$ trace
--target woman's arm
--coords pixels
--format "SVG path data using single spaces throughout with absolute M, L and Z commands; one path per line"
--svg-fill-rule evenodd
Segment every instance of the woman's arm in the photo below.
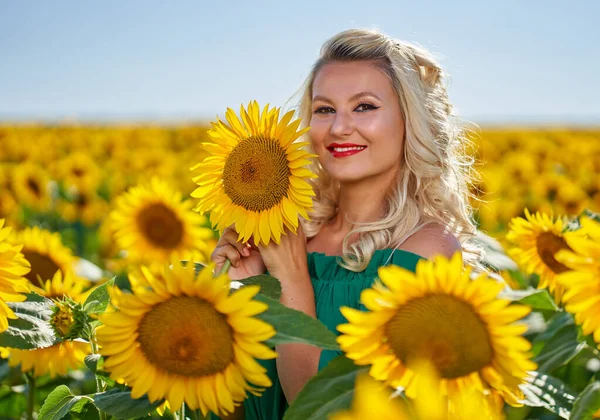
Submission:
M 297 235 L 291 232 L 281 236 L 280 244 L 271 244 L 267 246 L 259 246 L 260 252 L 269 273 L 280 281 L 282 288 L 281 303 L 290 308 L 303 312 L 312 317 L 316 318 L 316 311 L 314 293 L 307 266 L 306 241 L 301 227 L 299 227 Z M 291 403 L 308 380 L 317 373 L 321 350 L 314 346 L 302 344 L 283 344 L 276 347 L 278 354 L 276 362 L 280 381 L 288 403 Z
M 321 351 L 321 349 L 314 346 L 303 344 L 283 344 L 276 347 L 278 354 L 276 361 L 279 378 L 288 403 L 292 402 L 309 379 L 317 373 Z M 310 278 L 307 271 L 301 271 L 291 278 L 281 279 L 282 287 L 281 303 L 290 308 L 295 309 L 315 318 L 316 314 L 314 292 Z

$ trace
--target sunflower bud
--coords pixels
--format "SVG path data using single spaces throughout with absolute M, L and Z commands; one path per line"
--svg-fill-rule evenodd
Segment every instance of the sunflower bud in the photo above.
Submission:
M 55 304 L 51 318 L 50 323 L 57 336 L 65 340 L 77 338 L 81 336 L 84 328 L 88 320 L 88 316 L 83 309 L 82 305 L 65 296 L 63 299 L 54 301 Z

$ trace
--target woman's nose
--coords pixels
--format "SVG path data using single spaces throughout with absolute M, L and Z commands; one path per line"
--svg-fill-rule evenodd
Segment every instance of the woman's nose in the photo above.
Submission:
M 351 116 L 344 113 L 340 112 L 335 114 L 332 124 L 330 128 L 330 134 L 334 136 L 342 137 L 349 136 L 354 130 L 354 124 Z

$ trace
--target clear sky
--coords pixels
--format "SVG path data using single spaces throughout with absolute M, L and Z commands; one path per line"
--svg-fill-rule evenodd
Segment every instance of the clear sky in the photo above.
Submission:
M 193 1 L 117 0 L 38 1 L 0 0 L 0 120 L 24 120 L 179 121 L 211 118 L 252 99 L 280 106 L 297 90 L 327 37 L 350 27 L 376 27 L 396 38 L 416 42 L 436 53 L 451 76 L 450 97 L 460 116 L 479 123 L 600 123 L 600 1 L 512 1 L 403 1 L 399 0 L 283 1 L 197 0 Z

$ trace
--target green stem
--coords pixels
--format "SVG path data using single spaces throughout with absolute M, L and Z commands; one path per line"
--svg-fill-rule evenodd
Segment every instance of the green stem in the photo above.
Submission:
M 96 341 L 95 330 L 92 326 L 90 334 L 90 342 L 93 355 L 98 354 L 98 347 Z M 96 383 L 97 393 L 104 392 L 106 386 L 103 380 L 96 375 L 95 376 Z M 100 420 L 106 420 L 106 413 L 102 410 L 99 409 L 100 415 Z
M 178 413 L 178 416 L 179 420 L 185 420 L 185 402 L 183 402 L 181 407 Z
M 27 405 L 26 418 L 28 420 L 33 420 L 33 413 L 35 402 L 36 380 L 33 374 L 25 374 L 28 385 Z
M 223 265 L 221 269 L 218 274 L 218 276 L 222 275 L 226 273 L 227 273 L 231 266 L 231 262 L 228 258 Z
M 85 247 L 85 227 L 81 221 L 77 220 L 74 225 L 74 227 L 76 234 L 76 252 L 79 257 L 83 258 L 84 251 Z

